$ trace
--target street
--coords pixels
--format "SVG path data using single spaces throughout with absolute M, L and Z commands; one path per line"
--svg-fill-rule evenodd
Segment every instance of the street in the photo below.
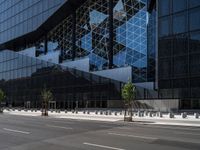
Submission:
M 141 122 L 128 123 L 120 122 L 105 122 L 81 120 L 62 119 L 46 117 L 16 116 L 18 115 L 0 114 L 0 150 L 105 150 L 167 150 L 182 150 L 186 149 L 193 150 L 200 150 L 200 128 L 190 127 L 168 126 L 145 124 Z

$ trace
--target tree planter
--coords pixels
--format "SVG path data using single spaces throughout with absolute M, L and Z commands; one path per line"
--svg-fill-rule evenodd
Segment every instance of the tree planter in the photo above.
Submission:
M 42 102 L 42 106 L 41 113 L 42 111 L 42 116 L 48 116 L 48 107 L 49 101 L 52 101 L 53 99 L 53 95 L 49 89 L 48 91 L 45 87 L 41 93 L 41 96 L 43 101 Z
M 130 117 L 124 117 L 124 121 L 131 122 L 133 121 L 132 117 L 128 116 Z
M 3 91 L 2 90 L 1 88 L 0 90 L 0 113 L 4 113 L 3 112 L 2 102 L 4 101 L 6 97 Z
M 135 96 L 136 90 L 135 92 L 135 87 L 131 81 L 129 79 L 128 83 L 125 84 L 122 88 L 122 98 L 124 99 L 125 109 L 126 109 L 124 115 L 124 121 L 126 121 L 131 122 L 132 120 L 133 113 L 132 109 L 133 107 L 133 103 Z M 128 115 L 126 114 L 127 112 L 128 114 Z
M 48 112 L 42 112 L 42 116 L 48 116 Z

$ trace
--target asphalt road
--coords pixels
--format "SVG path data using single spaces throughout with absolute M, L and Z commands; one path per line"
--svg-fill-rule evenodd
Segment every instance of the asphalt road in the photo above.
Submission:
M 18 116 L 12 115 L 4 114 L 0 116 L 0 150 L 183 150 L 187 149 L 192 150 L 200 150 L 200 128 L 169 126 L 147 125 L 138 122 L 132 123 L 115 122 L 115 123 L 106 122 L 88 121 L 78 120 L 64 119 L 60 119 L 45 117 L 32 117 Z

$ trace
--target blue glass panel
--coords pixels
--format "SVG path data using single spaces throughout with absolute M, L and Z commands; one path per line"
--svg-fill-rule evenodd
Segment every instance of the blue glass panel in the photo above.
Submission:
M 194 9 L 189 12 L 189 18 L 190 20 L 189 19 L 190 25 L 190 30 L 193 30 L 200 29 L 200 7 L 195 9 Z
M 83 37 L 81 40 L 81 47 L 86 50 L 89 51 L 93 50 L 92 49 L 92 32 L 89 33 L 84 36 Z
M 200 1 L 198 0 L 189 0 L 188 3 L 189 1 L 189 6 L 192 7 L 200 6 Z
M 173 12 L 176 12 L 181 11 L 185 9 L 186 9 L 187 4 L 186 6 L 187 3 L 187 0 L 181 0 L 181 3 L 180 0 L 173 0 Z
M 159 16 L 169 15 L 167 14 L 169 14 L 170 6 L 170 1 L 168 0 L 158 0 Z
M 174 34 L 179 33 L 186 32 L 187 28 L 187 17 L 186 13 L 183 13 L 175 15 L 173 17 L 173 32 Z

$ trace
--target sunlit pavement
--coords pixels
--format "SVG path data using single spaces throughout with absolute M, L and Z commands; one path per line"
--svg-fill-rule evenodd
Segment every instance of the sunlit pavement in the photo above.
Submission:
M 141 150 L 145 149 L 152 150 L 175 150 L 194 149 L 199 150 L 200 144 L 199 140 L 200 138 L 200 128 L 195 127 L 173 126 L 149 124 L 145 124 L 138 122 L 129 123 L 125 123 L 121 121 L 109 122 L 86 120 L 78 120 L 63 118 L 46 117 L 38 116 L 28 116 L 12 115 L 5 113 L 0 115 L 0 150 L 105 150 L 109 149 L 118 150 Z
M 200 127 L 200 118 L 197 119 L 193 116 L 195 115 L 189 115 L 185 118 L 181 118 L 181 116 L 179 115 L 175 115 L 175 118 L 169 118 L 167 114 L 164 114 L 162 118 L 154 116 L 154 117 L 145 116 L 141 117 L 135 116 L 134 115 L 133 120 L 138 122 L 139 123 L 144 124 L 148 124 L 167 125 L 186 126 Z M 106 114 L 100 115 L 100 113 L 96 114 L 94 113 L 96 112 L 90 112 L 90 114 L 85 113 L 84 115 L 83 112 L 73 113 L 69 111 L 67 113 L 63 111 L 59 112 L 59 113 L 54 111 L 54 112 L 49 111 L 49 117 L 54 118 L 67 119 L 84 120 L 110 122 L 116 122 L 123 121 L 124 117 L 123 115 L 119 113 L 116 116 L 113 112 L 111 115 L 104 115 Z M 16 110 L 15 111 L 9 110 L 10 111 L 4 110 L 4 113 L 7 114 L 11 115 L 28 116 L 32 116 L 37 117 L 41 116 L 41 111 L 36 111 L 38 112 L 27 110 L 29 111 L 23 111 L 25 110 L 20 111 Z

